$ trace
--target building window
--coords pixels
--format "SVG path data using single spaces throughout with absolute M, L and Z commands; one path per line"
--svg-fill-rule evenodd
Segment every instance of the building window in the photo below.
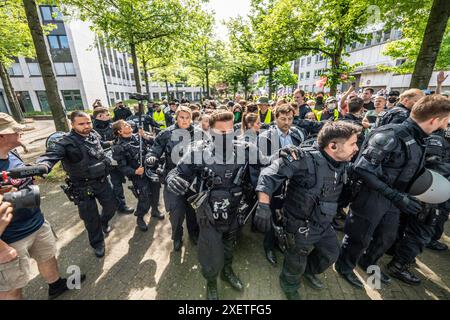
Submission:
M 40 76 L 41 74 L 40 68 L 38 63 L 33 62 L 31 63 L 27 63 L 28 69 L 31 77 L 32 76 Z
M 158 92 L 153 92 L 152 94 L 153 100 L 158 101 L 156 100 L 160 100 L 160 97 Z
M 300 80 L 303 80 L 304 78 L 304 73 L 302 73 L 304 72 L 300 73 Z
M 104 67 L 104 71 L 106 75 L 106 76 L 110 76 L 110 74 L 109 67 L 105 64 L 102 66 Z
M 64 103 L 66 110 L 84 110 L 83 105 L 82 99 L 81 97 L 80 90 L 62 90 L 61 92 L 62 94 Z
M 59 11 L 57 7 L 51 6 L 40 6 L 41 14 L 43 22 L 44 21 L 62 21 L 63 16 L 61 12 Z
M 114 68 L 111 67 L 111 75 L 114 77 L 116 77 L 116 73 Z
M 44 91 L 36 91 L 36 93 L 39 103 L 41 111 L 48 112 L 50 112 L 51 111 L 49 105 L 46 92 Z
M 308 72 L 310 71 L 306 72 L 306 79 L 310 79 L 310 72 Z
M 53 49 L 68 49 L 69 47 L 68 39 L 66 35 L 51 35 L 47 37 L 49 42 L 50 48 Z
M 301 59 L 300 63 L 300 67 L 304 67 L 304 65 L 305 59 L 303 59 L 305 58 Z
M 120 100 L 120 96 L 118 92 L 116 92 L 115 95 L 116 99 L 119 100 Z
M 17 93 L 16 91 L 16 96 L 20 105 L 21 109 L 26 112 L 32 112 L 35 110 L 34 109 L 29 92 L 27 91 L 18 91 Z
M 124 94 L 122 91 L 121 95 L 121 99 L 122 101 L 126 99 L 124 99 Z
M 56 75 L 60 76 L 67 75 L 76 75 L 75 71 L 74 64 L 70 62 L 71 63 L 54 63 L 56 74 Z
M 311 63 L 311 56 L 307 57 L 307 65 L 310 65 Z
M 390 38 L 391 32 L 390 28 L 389 30 L 384 31 L 382 41 L 384 42 L 389 40 Z
M 185 95 L 187 100 L 192 101 L 192 93 L 190 92 L 186 92 L 186 94 Z
M 10 76 L 23 76 L 23 72 L 21 68 L 20 63 L 16 62 L 18 63 L 14 63 L 8 68 L 8 72 Z

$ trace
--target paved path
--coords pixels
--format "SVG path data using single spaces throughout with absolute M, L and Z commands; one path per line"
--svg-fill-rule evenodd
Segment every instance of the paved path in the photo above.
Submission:
M 172 252 L 172 243 L 170 239 L 170 225 L 167 217 L 162 221 L 151 220 L 148 233 L 141 233 L 135 226 L 135 217 L 131 215 L 116 215 L 112 222 L 113 229 L 106 242 L 107 249 L 105 258 L 97 259 L 89 247 L 85 230 L 74 205 L 68 201 L 58 184 L 48 183 L 41 185 L 43 211 L 58 235 L 59 261 L 63 275 L 69 265 L 78 265 L 88 276 L 80 291 L 66 293 L 61 299 L 205 299 L 205 282 L 200 274 L 196 248 L 188 239 L 186 233 L 182 252 L 176 253 Z M 394 280 L 392 284 L 378 291 L 369 289 L 363 290 L 354 289 L 337 275 L 331 267 L 321 276 L 328 288 L 322 291 L 316 291 L 302 284 L 301 295 L 304 299 L 450 299 L 450 251 L 437 253 L 427 249 L 418 259 L 417 267 L 412 269 L 423 279 L 423 284 L 417 287 L 413 287 Z M 281 267 L 274 268 L 265 260 L 262 245 L 263 235 L 251 232 L 247 225 L 241 234 L 236 251 L 234 267 L 236 272 L 245 284 L 244 293 L 237 293 L 219 279 L 220 298 L 225 299 L 285 299 L 277 283 Z M 32 299 L 46 299 L 47 286 L 38 273 L 34 264 L 34 278 L 25 289 L 25 297 Z M 126 194 L 129 204 L 135 206 L 137 202 L 127 190 Z M 444 241 L 450 246 L 450 237 L 445 236 Z M 386 263 L 389 259 L 383 258 L 382 265 Z M 161 200 L 160 209 L 165 209 Z M 361 269 L 356 271 L 362 276 Z M 450 231 L 447 223 L 447 235 Z M 281 262 L 281 254 L 277 253 Z

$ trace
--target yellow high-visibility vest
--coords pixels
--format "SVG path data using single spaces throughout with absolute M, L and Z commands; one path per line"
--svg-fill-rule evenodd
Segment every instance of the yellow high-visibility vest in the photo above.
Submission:
M 160 124 L 160 129 L 164 129 L 166 128 L 166 124 L 165 115 L 163 111 L 162 110 L 158 112 L 156 110 L 153 114 L 153 117 L 156 123 Z
M 268 108 L 264 121 L 265 124 L 269 124 L 273 121 L 271 121 L 272 117 L 272 115 L 271 117 L 272 112 L 270 108 Z M 260 115 L 260 109 L 258 112 L 258 115 Z
M 336 109 L 334 109 L 334 121 L 337 121 L 339 118 L 339 111 Z M 316 115 L 318 121 L 321 121 L 321 119 L 323 111 L 319 111 Z

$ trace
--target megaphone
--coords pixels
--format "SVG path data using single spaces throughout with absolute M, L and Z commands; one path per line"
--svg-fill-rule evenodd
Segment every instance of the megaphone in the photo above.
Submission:
M 450 199 L 450 181 L 443 176 L 433 170 L 425 169 L 425 171 L 415 180 L 410 189 L 409 194 L 410 194 L 419 200 L 425 203 L 432 204 L 440 204 L 445 202 Z

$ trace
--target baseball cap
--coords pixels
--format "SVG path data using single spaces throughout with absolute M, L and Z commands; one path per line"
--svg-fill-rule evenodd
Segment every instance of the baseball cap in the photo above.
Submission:
M 0 134 L 13 134 L 22 131 L 25 127 L 25 125 L 22 125 L 18 123 L 9 115 L 5 113 L 0 113 Z

